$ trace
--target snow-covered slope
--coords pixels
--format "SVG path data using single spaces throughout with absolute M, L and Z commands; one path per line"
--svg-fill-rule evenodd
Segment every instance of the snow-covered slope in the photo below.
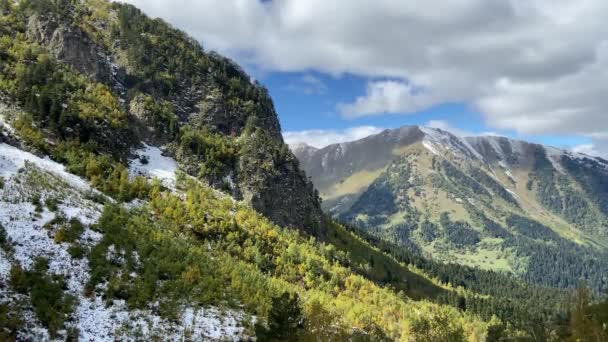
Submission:
M 149 178 L 157 178 L 166 186 L 175 190 L 177 165 L 175 160 L 169 157 L 164 156 L 162 150 L 157 147 L 151 146 L 144 143 L 142 148 L 134 152 L 139 157 L 131 161 L 129 168 L 131 175 L 140 175 Z
M 0 248 L 0 303 L 10 303 L 21 306 L 25 326 L 19 333 L 19 340 L 46 341 L 52 340 L 47 330 L 37 319 L 28 297 L 12 290 L 10 284 L 11 267 L 17 265 L 26 270 L 30 270 L 36 259 L 42 257 L 48 259 L 48 273 L 65 277 L 67 287 L 66 292 L 76 299 L 74 309 L 67 321 L 66 328 L 76 330 L 81 341 L 147 340 L 153 336 L 160 336 L 165 340 L 182 340 L 188 336 L 193 340 L 243 340 L 244 329 L 240 323 L 246 318 L 242 311 L 220 310 L 214 307 L 201 308 L 184 307 L 179 320 L 171 321 L 160 317 L 149 310 L 129 310 L 124 300 L 114 300 L 109 306 L 99 294 L 86 298 L 84 288 L 90 276 L 87 258 L 77 258 L 70 253 L 70 247 L 76 245 L 86 248 L 93 247 L 103 236 L 90 228 L 100 217 L 103 207 L 99 200 L 109 200 L 88 185 L 86 181 L 66 171 L 63 166 L 47 158 L 42 158 L 6 144 L 0 144 L 0 175 L 2 179 L 0 190 L 0 226 L 7 235 L 9 248 Z M 139 153 L 148 156 L 148 163 L 133 166 L 132 171 L 159 178 L 168 185 L 175 185 L 175 161 L 161 155 L 159 148 L 147 146 Z M 57 235 L 62 223 L 75 218 L 85 226 L 84 231 L 74 243 L 58 242 Z M 65 340 L 67 330 L 59 332 L 58 340 Z
M 464 139 L 447 132 L 440 129 L 425 127 L 420 127 L 420 131 L 424 132 L 423 145 L 428 149 L 435 154 L 438 154 L 438 149 L 443 149 L 451 152 L 451 153 L 469 158 L 480 159 L 480 160 L 484 158 Z

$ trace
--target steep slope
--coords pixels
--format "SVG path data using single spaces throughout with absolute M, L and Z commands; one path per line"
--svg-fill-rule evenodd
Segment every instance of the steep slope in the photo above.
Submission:
M 160 20 L 149 19 L 133 6 L 97 0 L 85 1 L 57 1 L 27 0 L 11 6 L 3 12 L 0 32 L 5 38 L 2 42 L 0 58 L 0 92 L 6 100 L 20 104 L 29 114 L 13 125 L 20 131 L 27 131 L 26 138 L 38 151 L 52 153 L 57 160 L 70 159 L 68 150 L 78 149 L 106 156 L 113 163 L 124 163 L 131 151 L 142 141 L 167 145 L 167 152 L 175 157 L 184 171 L 249 202 L 256 209 L 279 224 L 297 227 L 313 234 L 322 235 L 322 213 L 312 186 L 298 169 L 297 161 L 283 142 L 277 117 L 272 101 L 263 87 L 249 78 L 235 63 L 214 53 L 205 52 L 194 40 Z
M 271 100 L 261 86 L 252 82 L 235 64 L 215 54 L 204 52 L 196 42 L 159 20 L 151 20 L 131 6 L 95 0 L 27 0 L 16 2 L 0 1 L 0 184 L 0 289 L 0 340 L 159 340 L 266 340 L 457 341 L 494 340 L 555 334 L 557 328 L 550 323 L 565 313 L 566 292 L 531 286 L 498 274 L 432 262 L 325 218 L 320 211 L 317 195 L 282 140 Z M 454 148 L 470 148 L 462 141 L 453 141 Z
M 242 340 L 254 335 L 287 338 L 312 338 L 331 339 L 361 338 L 365 340 L 414 338 L 428 333 L 428 323 L 433 326 L 432 330 L 461 340 L 468 336 L 484 336 L 491 325 L 448 306 L 412 300 L 367 280 L 366 261 L 371 255 L 378 264 L 388 265 L 396 285 L 408 284 L 404 292 L 420 299 L 434 297 L 427 291 L 446 292 L 422 277 L 409 273 L 405 267 L 337 226 L 341 246 L 319 244 L 293 231 L 278 228 L 245 205 L 205 186 L 176 169 L 177 163 L 152 145 L 137 151 L 138 157 L 130 161 L 131 184 L 139 182 L 137 175 L 155 179 L 147 195 L 130 202 L 121 202 L 96 191 L 83 179 L 67 172 L 63 165 L 3 143 L 0 147 L 0 170 L 2 182 L 0 189 L 0 284 L 1 337 L 10 340 L 62 340 L 76 338 L 87 340 L 146 339 Z M 3 138 L 19 140 L 10 134 L 11 128 L 3 125 Z M 276 329 L 266 331 L 263 325 L 253 327 L 258 321 Z
M 293 150 L 300 162 L 307 175 L 311 177 L 323 200 L 323 207 L 333 213 L 339 213 L 354 203 L 358 196 L 380 174 L 399 152 L 398 147 L 408 146 L 420 140 L 424 134 L 416 127 L 404 127 L 398 130 L 387 130 L 381 133 L 354 142 L 331 145 L 324 148 L 312 151 L 302 147 Z M 308 151 L 304 158 L 303 151 Z
M 217 55 L 203 52 L 196 42 L 161 21 L 148 19 L 132 6 L 100 1 L 42 1 L 1 2 L 0 29 L 0 166 L 2 174 L 0 181 L 0 340 L 155 340 L 238 340 L 256 337 L 260 340 L 417 340 L 432 332 L 437 338 L 459 341 L 484 338 L 490 330 L 507 326 L 486 314 L 482 317 L 442 302 L 442 297 L 457 298 L 465 294 L 432 280 L 331 222 L 323 222 L 317 196 L 284 143 L 272 104 L 264 89 L 251 81 L 237 66 Z M 260 213 L 278 223 L 299 228 L 308 234 L 275 225 Z M 310 233 L 336 243 L 326 245 L 315 240 Z M 479 295 L 466 292 L 473 302 Z M 503 334 L 520 334 L 516 328 Z
M 86 254 L 103 240 L 103 235 L 93 227 L 103 213 L 103 201 L 112 201 L 90 187 L 86 181 L 65 171 L 62 165 L 36 156 L 5 144 L 0 144 L 0 171 L 3 186 L 0 190 L 0 224 L 2 240 L 0 282 L 3 286 L 0 295 L 0 306 L 9 307 L 9 313 L 22 322 L 20 326 L 16 326 L 15 337 L 20 340 L 47 340 L 61 336 L 100 341 L 113 341 L 121 335 L 127 339 L 140 329 L 143 338 L 150 338 L 155 333 L 179 339 L 189 331 L 194 338 L 217 338 L 223 337 L 243 338 L 244 328 L 239 321 L 246 319 L 240 310 L 219 311 L 216 307 L 198 308 L 185 308 L 177 323 L 161 317 L 151 309 L 130 310 L 124 300 L 107 301 L 100 295 L 86 295 L 85 289 L 91 277 L 91 269 Z M 109 253 L 106 262 L 113 262 Z M 43 291 L 45 297 L 41 298 L 39 291 Z M 36 283 L 27 284 L 35 279 Z
M 322 197 L 324 209 L 345 222 L 364 228 L 378 236 L 410 248 L 417 248 L 421 254 L 442 260 L 494 270 L 512 272 L 529 281 L 549 286 L 573 287 L 584 277 L 599 292 L 607 286 L 603 276 L 608 270 L 604 262 L 608 244 L 608 218 L 605 208 L 605 181 L 608 169 L 605 160 L 534 144 L 497 137 L 475 137 L 461 138 L 444 131 L 422 127 L 404 127 L 396 130 L 388 130 L 355 142 L 331 145 L 316 151 L 301 160 L 301 165 L 312 178 Z

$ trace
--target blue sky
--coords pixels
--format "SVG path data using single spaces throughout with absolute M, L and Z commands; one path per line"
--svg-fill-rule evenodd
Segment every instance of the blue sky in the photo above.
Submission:
M 452 1 L 430 0 L 419 2 L 392 0 L 357 1 L 349 0 L 285 0 L 277 1 L 233 0 L 126 0 L 153 17 L 160 17 L 200 41 L 206 50 L 214 50 L 235 60 L 268 88 L 273 98 L 288 142 L 300 140 L 318 145 L 363 137 L 385 128 L 393 128 L 405 125 L 430 125 L 461 134 L 492 133 L 608 157 L 608 30 L 603 13 L 608 13 L 608 2 L 603 0 L 568 1 L 522 0 L 497 1 L 477 0 Z
M 315 72 L 270 72 L 257 75 L 259 81 L 269 89 L 279 116 L 283 131 L 290 132 L 313 130 L 341 131 L 358 126 L 372 126 L 380 128 L 395 128 L 405 125 L 432 125 L 437 122 L 448 125 L 448 130 L 465 135 L 482 134 L 496 134 L 563 148 L 568 148 L 592 143 L 589 138 L 573 135 L 531 135 L 519 134 L 511 130 L 497 130 L 487 126 L 482 116 L 464 103 L 446 103 L 413 113 L 393 113 L 355 118 L 343 118 L 336 109 L 338 103 L 349 103 L 366 90 L 367 79 L 348 74 L 336 76 Z M 253 69 L 252 74 L 257 74 Z

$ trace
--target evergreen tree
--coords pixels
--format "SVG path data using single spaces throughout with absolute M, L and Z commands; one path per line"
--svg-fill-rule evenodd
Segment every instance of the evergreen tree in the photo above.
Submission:
M 297 294 L 290 295 L 286 292 L 281 295 L 273 298 L 271 307 L 268 318 L 268 327 L 266 328 L 259 324 L 256 327 L 256 335 L 263 340 L 276 341 L 294 341 L 301 335 L 304 324 L 304 319 Z
M 605 329 L 595 318 L 591 309 L 590 303 L 591 299 L 591 294 L 585 283 L 581 282 L 575 293 L 572 303 L 572 309 L 570 323 L 571 337 L 571 341 L 600 342 L 605 341 L 606 333 Z

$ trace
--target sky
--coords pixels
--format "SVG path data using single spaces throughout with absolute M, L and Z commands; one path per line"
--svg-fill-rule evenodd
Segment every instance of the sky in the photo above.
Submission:
M 608 116 L 604 111 L 608 106 L 608 31 L 603 14 L 608 13 L 608 2 L 603 0 L 456 0 L 450 1 L 348 0 L 126 0 L 153 17 L 159 17 L 196 38 L 206 50 L 214 50 L 235 60 L 254 78 L 267 87 L 274 101 L 286 141 L 290 143 L 303 142 L 319 147 L 332 143 L 358 139 L 385 129 L 408 125 L 424 125 L 445 129 L 459 135 L 503 135 L 596 155 L 608 156 Z

